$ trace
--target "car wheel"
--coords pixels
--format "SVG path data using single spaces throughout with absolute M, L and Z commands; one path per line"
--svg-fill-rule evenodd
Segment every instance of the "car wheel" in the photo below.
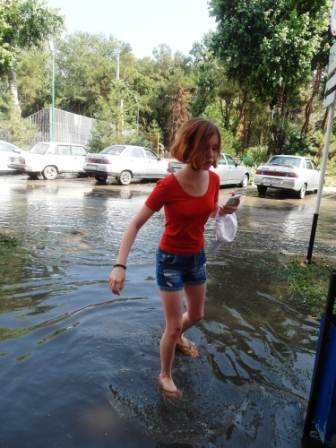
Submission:
M 257 186 L 258 192 L 259 194 L 264 195 L 266 193 L 267 189 L 267 187 L 265 186 L 259 185 Z
M 240 184 L 240 186 L 245 188 L 248 184 L 249 178 L 247 174 L 245 174 Z
M 28 174 L 29 179 L 32 180 L 37 180 L 38 178 L 38 174 Z
M 305 183 L 297 193 L 298 197 L 298 198 L 303 199 L 305 197 L 306 191 L 307 189 Z
M 101 175 L 95 175 L 95 178 L 97 182 L 101 183 L 105 183 L 107 178 L 107 176 Z
M 52 166 L 48 166 L 44 168 L 43 173 L 43 177 L 47 180 L 53 180 L 58 176 L 58 172 L 56 167 Z
M 128 171 L 122 171 L 119 177 L 119 183 L 122 185 L 129 185 L 131 181 L 132 177 L 131 173 Z

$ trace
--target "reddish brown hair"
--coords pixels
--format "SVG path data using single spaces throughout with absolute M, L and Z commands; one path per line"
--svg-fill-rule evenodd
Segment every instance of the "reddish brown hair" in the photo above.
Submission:
M 172 156 L 181 162 L 190 164 L 193 169 L 198 170 L 204 158 L 204 151 L 209 140 L 215 133 L 218 137 L 218 148 L 217 157 L 213 165 L 215 168 L 217 165 L 217 159 L 221 150 L 221 137 L 218 128 L 212 121 L 201 118 L 192 118 L 183 124 L 179 131 L 175 140 L 170 148 L 170 152 Z

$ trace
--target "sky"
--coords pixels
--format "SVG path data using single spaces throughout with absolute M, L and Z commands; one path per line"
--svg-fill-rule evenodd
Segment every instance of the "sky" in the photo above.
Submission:
M 48 0 L 48 4 L 53 8 L 60 8 L 59 13 L 65 17 L 65 24 L 67 28 L 67 33 L 72 33 L 76 31 L 83 31 L 91 33 L 102 33 L 107 36 L 112 35 L 116 38 L 131 45 L 132 51 L 136 58 L 151 57 L 153 49 L 161 44 L 166 44 L 171 48 L 173 55 L 177 50 L 188 56 L 194 42 L 200 41 L 207 32 L 215 29 L 215 19 L 209 17 L 208 0 L 88 0 Z

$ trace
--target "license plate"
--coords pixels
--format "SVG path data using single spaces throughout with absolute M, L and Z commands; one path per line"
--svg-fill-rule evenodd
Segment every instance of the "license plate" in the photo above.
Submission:
M 87 164 L 86 167 L 87 169 L 96 170 L 99 168 L 95 165 L 93 165 Z
M 282 184 L 282 180 L 280 179 L 263 178 L 263 185 L 278 185 Z

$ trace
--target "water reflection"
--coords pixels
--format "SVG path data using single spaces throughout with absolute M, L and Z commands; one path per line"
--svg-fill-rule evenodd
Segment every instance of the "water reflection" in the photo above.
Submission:
M 93 182 L 83 181 L 74 184 L 39 182 L 30 181 L 1 184 L 1 228 L 13 229 L 20 242 L 17 248 L 3 253 L 0 262 L 0 342 L 0 360 L 2 395 L 0 445 L 9 447 L 40 446 L 106 447 L 115 446 L 159 447 L 170 446 L 215 447 L 282 446 L 297 448 L 300 444 L 319 324 L 301 314 L 295 304 L 284 301 L 285 286 L 259 271 L 255 262 L 261 254 L 274 257 L 278 251 L 304 250 L 313 206 L 312 200 L 296 202 L 263 202 L 253 194 L 244 198 L 239 215 L 239 231 L 233 244 L 212 253 L 208 250 L 214 239 L 213 222 L 206 225 L 206 242 L 209 280 L 204 320 L 189 332 L 199 347 L 199 357 L 193 360 L 176 352 L 173 369 L 177 384 L 185 397 L 181 403 L 173 403 L 163 397 L 155 382 L 159 369 L 159 341 L 163 330 L 164 320 L 155 282 L 154 255 L 164 224 L 163 212 L 157 213 L 141 231 L 130 256 L 126 289 L 121 297 L 112 296 L 107 287 L 107 278 L 116 255 L 124 228 L 149 194 L 134 187 L 125 190 L 111 186 L 96 187 Z M 329 251 L 328 240 L 334 231 L 327 206 L 321 212 L 321 229 L 317 236 L 317 247 Z M 221 190 L 222 200 L 228 193 Z M 23 415 L 22 408 L 31 410 Z

